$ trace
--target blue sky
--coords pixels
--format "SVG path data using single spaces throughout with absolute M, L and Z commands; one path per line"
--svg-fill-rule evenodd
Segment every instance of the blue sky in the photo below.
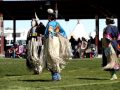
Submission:
M 60 24 L 65 30 L 68 36 L 72 31 L 73 31 L 77 24 L 78 20 L 78 19 L 70 19 L 69 21 L 61 20 L 57 20 Z M 84 26 L 85 30 L 88 34 L 91 32 L 95 31 L 95 19 L 79 19 L 80 25 L 81 24 Z M 27 30 L 28 31 L 30 29 L 31 25 L 31 20 L 17 20 L 16 23 L 16 30 L 19 29 L 23 30 Z M 4 30 L 6 27 L 10 27 L 13 28 L 13 21 L 9 20 L 4 20 Z M 106 26 L 105 23 L 105 19 L 100 19 L 99 22 L 99 27 L 100 25 L 99 31 L 103 31 L 104 27 Z M 40 22 L 42 22 L 46 27 L 46 25 L 48 21 L 49 20 L 40 20 Z M 115 25 L 117 25 L 117 21 L 115 18 Z

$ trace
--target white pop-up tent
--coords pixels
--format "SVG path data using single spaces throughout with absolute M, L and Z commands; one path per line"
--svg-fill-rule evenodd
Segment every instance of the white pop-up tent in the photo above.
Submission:
M 72 35 L 76 40 L 79 38 L 81 39 L 83 37 L 88 40 L 89 39 L 89 35 L 88 34 L 85 30 L 83 25 L 78 22 L 75 28 L 70 34 L 69 39 Z

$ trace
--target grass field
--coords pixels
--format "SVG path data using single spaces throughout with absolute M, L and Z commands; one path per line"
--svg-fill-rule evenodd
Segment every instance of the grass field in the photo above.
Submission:
M 7 59 L 1 58 L 0 61 L 0 90 L 120 90 L 120 79 L 119 79 L 114 81 L 108 80 L 110 79 L 110 75 L 109 72 L 106 72 L 102 70 L 101 65 L 101 59 L 95 59 L 91 60 L 87 59 L 83 60 L 72 60 L 68 63 L 66 67 L 62 72 L 62 80 L 60 81 L 51 81 L 51 76 L 49 71 L 45 70 L 44 71 L 41 75 L 33 75 L 33 72 L 30 72 L 27 68 L 25 64 L 25 60 L 19 59 Z M 120 72 L 117 73 L 117 74 L 119 78 L 120 78 Z

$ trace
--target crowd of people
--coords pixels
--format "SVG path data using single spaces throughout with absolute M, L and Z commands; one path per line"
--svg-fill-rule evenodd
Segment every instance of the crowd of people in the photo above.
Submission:
M 26 56 L 26 47 L 24 45 L 20 44 L 16 44 L 12 46 L 6 50 L 5 55 L 6 58 L 25 58 Z
M 72 52 L 72 58 L 81 58 L 90 57 L 88 58 L 93 57 L 95 57 L 96 53 L 95 40 L 95 38 L 94 40 L 91 36 L 89 40 L 87 40 L 83 37 L 80 39 L 79 37 L 77 41 L 72 35 L 71 38 L 69 40 L 70 44 L 71 42 Z
M 26 49 L 25 50 L 23 45 L 15 45 L 9 49 L 8 50 L 7 56 L 15 58 L 16 57 L 20 57 L 23 53 L 26 54 L 26 64 L 29 69 L 33 70 L 35 74 L 37 74 L 41 73 L 44 68 L 45 68 L 51 72 L 52 80 L 59 81 L 57 80 L 61 80 L 61 71 L 64 67 L 66 64 L 67 60 L 72 57 L 73 58 L 84 58 L 89 56 L 90 57 L 95 57 L 96 55 L 96 51 L 95 38 L 90 37 L 89 41 L 88 39 L 87 41 L 83 36 L 82 38 L 78 38 L 78 40 L 75 40 L 73 36 L 68 40 L 67 36 L 65 31 L 56 20 L 55 14 L 53 10 L 52 9 L 48 9 L 48 23 L 46 27 L 45 27 L 41 21 L 39 25 L 36 19 L 32 19 L 31 24 L 31 28 L 28 32 L 26 45 Z M 120 69 L 120 65 L 117 55 L 119 51 L 120 53 L 120 35 L 119 31 L 116 26 L 112 25 L 113 23 L 114 25 L 114 20 L 110 18 L 106 18 L 106 26 L 103 32 L 102 47 L 102 54 L 103 60 L 102 67 L 103 65 L 103 70 L 108 71 L 110 71 L 111 77 L 110 81 L 111 80 L 113 80 L 117 79 L 116 71 Z

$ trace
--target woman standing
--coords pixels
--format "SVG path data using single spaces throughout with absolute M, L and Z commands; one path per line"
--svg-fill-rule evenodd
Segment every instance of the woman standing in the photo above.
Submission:
M 34 70 L 34 74 L 40 74 L 38 73 L 42 72 L 42 68 L 40 58 L 37 56 L 39 56 L 38 53 L 38 43 L 37 39 L 38 35 L 37 31 L 36 31 L 38 24 L 36 19 L 32 19 L 31 24 L 32 27 L 31 28 L 28 32 L 27 39 L 26 47 L 27 51 L 26 55 L 27 53 L 26 57 L 27 55 L 26 60 L 27 67 L 31 70 Z
M 49 21 L 46 27 L 45 33 L 44 37 L 45 35 L 44 55 L 43 53 L 44 57 L 44 61 L 46 62 L 46 66 L 51 73 L 52 77 L 52 80 L 61 80 L 61 76 L 60 74 L 62 69 L 66 63 L 66 61 L 69 59 L 70 53 L 69 49 L 70 50 L 69 46 L 70 48 L 69 42 L 67 38 L 66 34 L 64 30 L 56 20 L 54 11 L 52 9 L 48 9 L 48 19 Z
M 107 71 L 110 71 L 111 77 L 110 81 L 111 80 L 113 80 L 117 79 L 116 71 L 120 69 L 120 65 L 116 54 L 117 50 L 117 43 L 118 45 L 117 41 L 119 38 L 118 39 L 119 33 L 119 32 L 116 26 L 111 25 L 114 24 L 114 20 L 112 18 L 108 18 L 107 16 L 106 21 L 106 25 L 107 25 L 104 30 L 103 33 L 102 47 L 103 49 L 103 69 Z

